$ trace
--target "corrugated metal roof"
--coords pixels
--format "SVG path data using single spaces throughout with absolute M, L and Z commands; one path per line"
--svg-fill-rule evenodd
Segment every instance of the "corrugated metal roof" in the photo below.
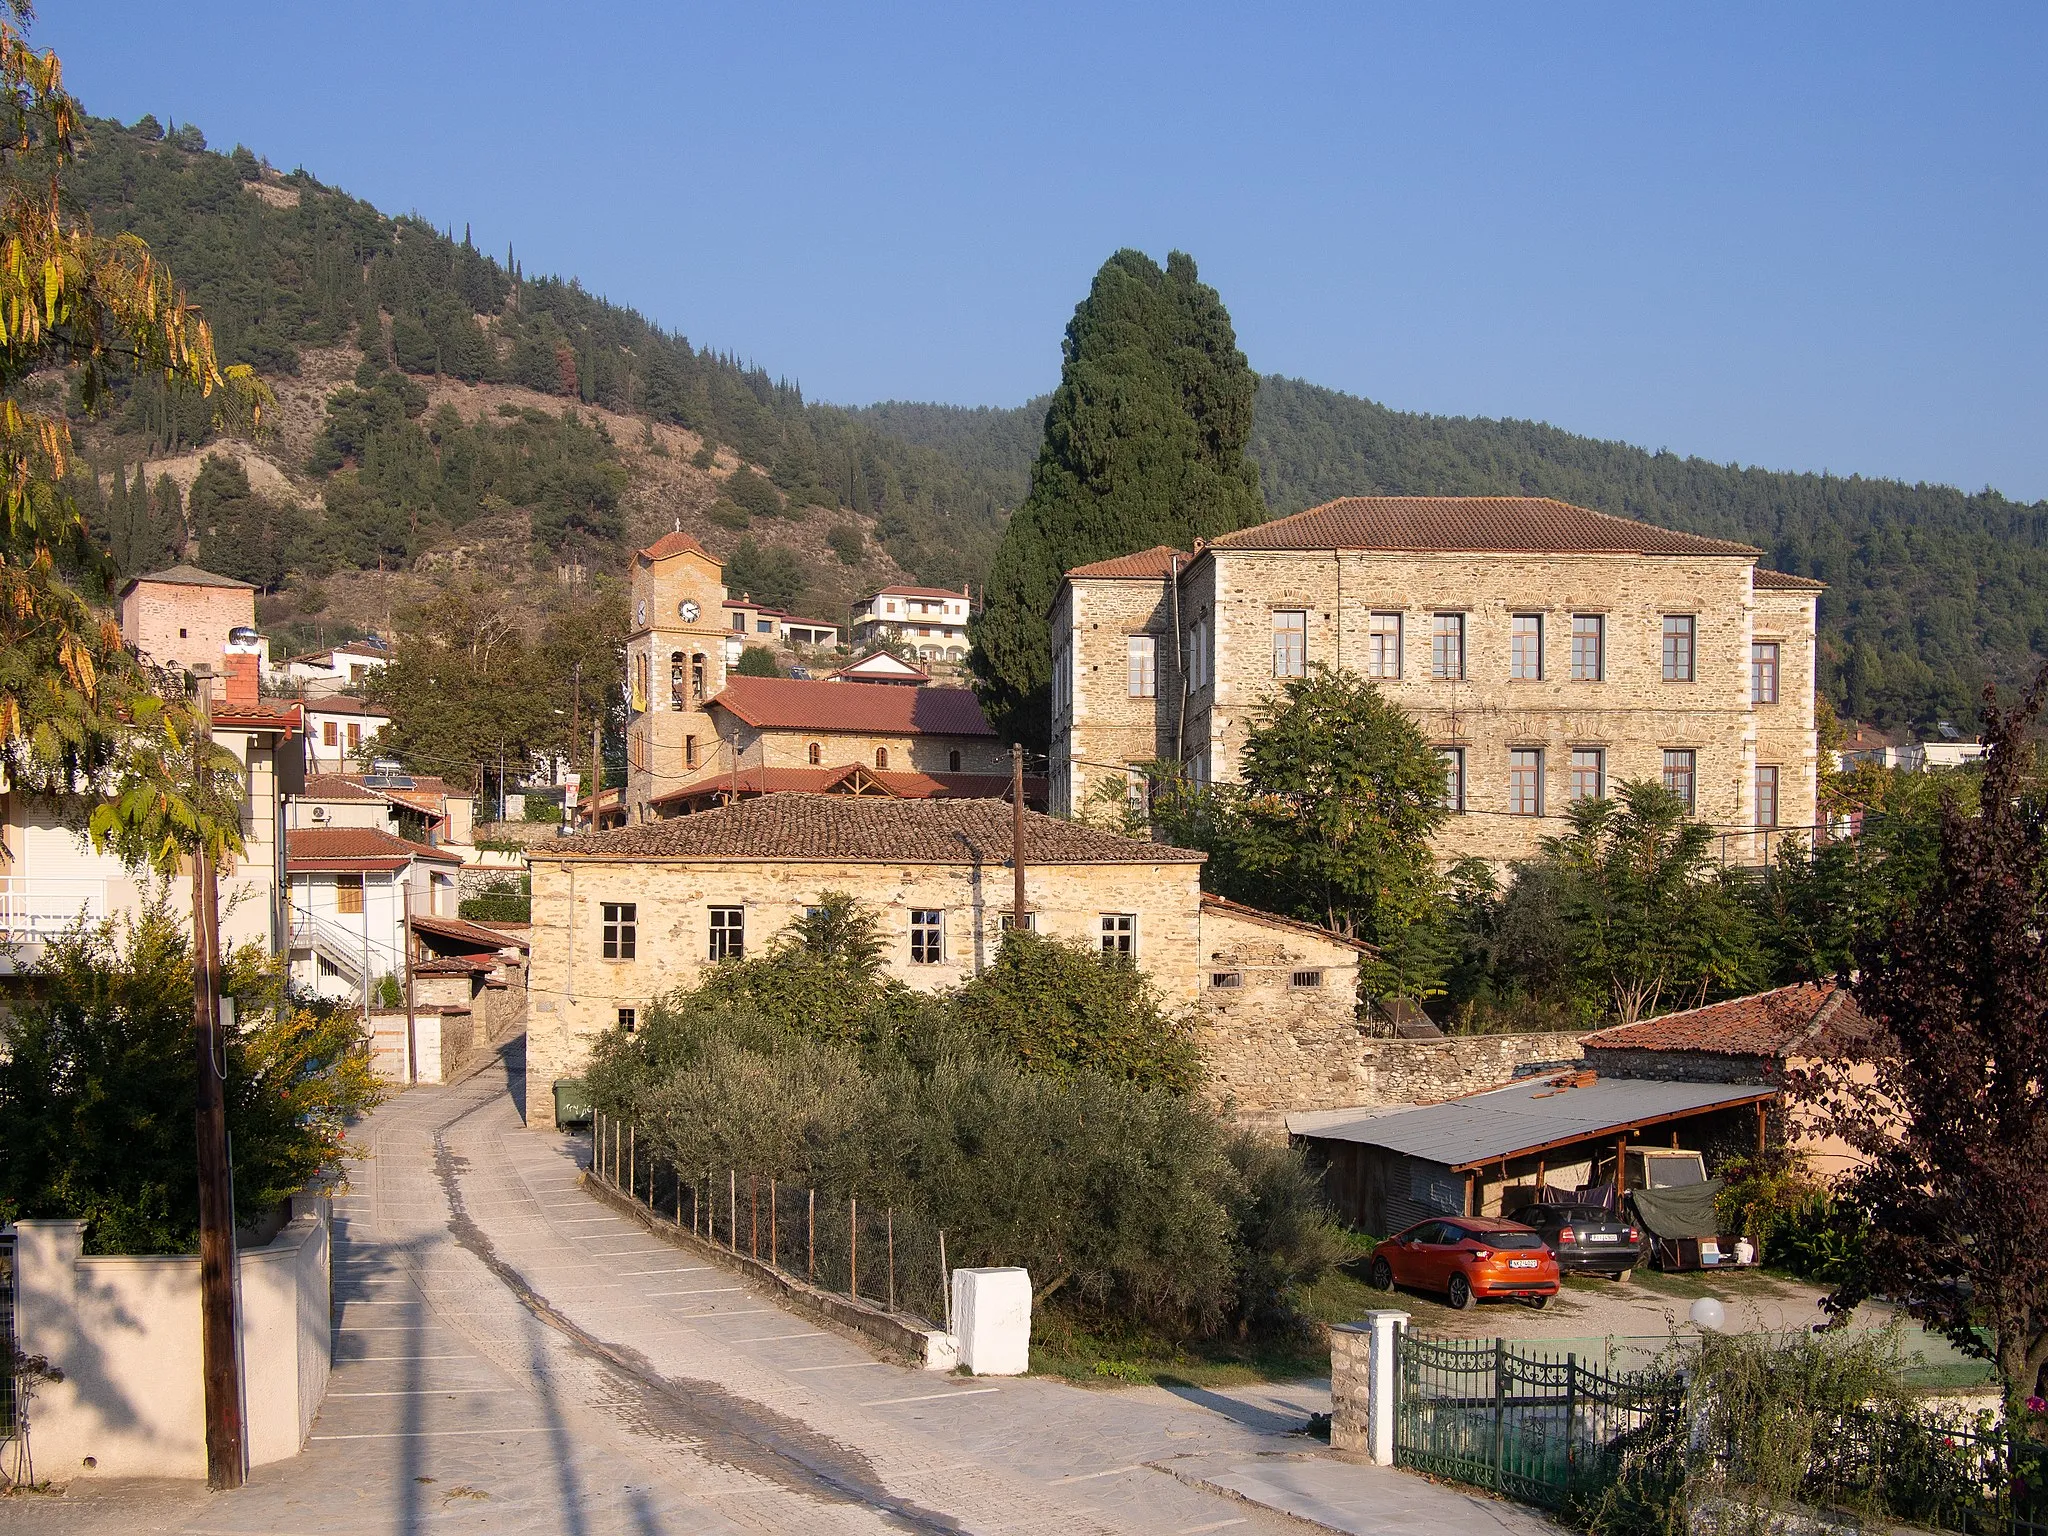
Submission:
M 1573 1142 L 1616 1133 L 1622 1128 L 1772 1097 L 1776 1090 L 1760 1086 L 1605 1078 L 1577 1087 L 1559 1086 L 1579 1074 L 1565 1073 L 1524 1081 L 1437 1104 L 1392 1111 L 1369 1109 L 1288 1117 L 1290 1132 L 1315 1138 L 1376 1146 L 1458 1169 Z

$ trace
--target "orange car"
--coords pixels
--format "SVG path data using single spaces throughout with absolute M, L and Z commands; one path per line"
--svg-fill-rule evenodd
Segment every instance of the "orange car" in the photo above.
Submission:
M 1399 1285 L 1446 1294 L 1453 1308 L 1468 1309 L 1481 1299 L 1513 1297 L 1540 1309 L 1560 1290 L 1561 1272 L 1556 1259 L 1539 1233 L 1520 1223 L 1493 1218 L 1443 1217 L 1422 1221 L 1374 1246 L 1369 1279 L 1374 1288 L 1390 1290 Z

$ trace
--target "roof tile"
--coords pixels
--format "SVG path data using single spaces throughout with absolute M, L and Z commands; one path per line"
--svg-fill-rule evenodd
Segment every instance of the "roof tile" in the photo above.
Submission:
M 1652 554 L 1753 556 L 1761 552 L 1749 545 L 1670 530 L 1548 498 L 1532 497 L 1419 497 L 1359 496 L 1341 498 L 1308 510 L 1211 539 L 1205 547 L 1228 550 L 1358 549 L 1362 550 Z
M 1827 583 L 1818 580 L 1767 569 L 1760 566 L 1753 571 L 1753 588 L 1757 590 L 1821 591 L 1826 589 Z
M 708 702 L 758 728 L 896 734 L 990 737 L 994 735 L 971 689 L 919 687 L 810 679 L 761 678 L 729 675 L 723 689 Z
M 355 868 L 361 866 L 382 868 L 416 859 L 459 865 L 462 858 L 443 850 L 416 843 L 377 828 L 300 828 L 287 831 L 287 859 L 291 869 Z
M 1191 557 L 1188 553 L 1165 544 L 1147 550 L 1078 566 L 1065 573 L 1071 578 L 1163 580 L 1172 575 L 1176 560 L 1184 567 Z
M 561 840 L 529 850 L 532 862 L 583 859 L 630 861 L 642 859 L 807 860 L 919 864 L 1003 863 L 1010 857 L 1013 808 L 1002 802 L 983 799 L 904 799 L 783 792 L 691 815 Z M 1024 857 L 1028 864 L 1196 864 L 1206 857 L 1198 852 L 1124 837 L 1027 810 Z
M 651 562 L 662 560 L 679 554 L 694 553 L 722 567 L 723 563 L 714 556 L 696 539 L 679 531 L 673 531 L 663 535 L 653 544 L 640 550 L 638 556 Z
M 1823 984 L 1804 983 L 1590 1033 L 1581 1040 L 1588 1051 L 1631 1049 L 1662 1051 L 1687 1051 L 1730 1056 L 1781 1057 L 1798 1046 L 1813 1049 L 1824 1039 L 1843 1046 L 1869 1037 L 1873 1029 L 1847 992 L 1831 981 Z

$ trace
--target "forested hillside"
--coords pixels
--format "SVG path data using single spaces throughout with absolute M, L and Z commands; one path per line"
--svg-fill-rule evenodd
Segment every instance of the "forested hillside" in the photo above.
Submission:
M 884 579 L 900 569 L 936 585 L 977 577 L 999 535 L 1005 507 L 991 480 L 832 408 L 806 404 L 797 386 L 692 343 L 560 279 L 527 277 L 510 251 L 500 259 L 409 217 L 393 219 L 301 172 L 279 176 L 246 149 L 214 154 L 189 126 L 168 136 L 148 118 L 133 127 L 96 119 L 65 190 L 102 233 L 133 232 L 146 240 L 210 317 L 224 362 L 249 362 L 275 382 L 312 384 L 315 419 L 297 423 L 309 449 L 300 455 L 287 419 L 281 472 L 318 501 L 257 485 L 264 526 L 191 526 L 206 555 L 263 584 L 411 563 L 483 518 L 506 513 L 528 521 L 535 565 L 623 566 L 628 535 L 620 503 L 634 475 L 625 451 L 662 447 L 650 430 L 635 444 L 606 433 L 603 414 L 682 428 L 698 438 L 694 469 L 718 476 L 715 504 L 699 508 L 684 497 L 674 515 L 711 522 L 724 547 L 751 525 L 770 543 L 778 520 L 824 520 L 843 507 L 858 520 L 830 530 L 828 564 L 856 565 L 865 529 L 889 554 Z M 119 494 L 98 515 L 146 554 L 167 535 L 157 476 L 138 500 L 133 466 L 207 446 L 208 406 L 182 391 L 145 383 L 90 434 L 105 484 L 119 468 Z M 481 412 L 428 397 L 437 383 L 516 391 Z
M 132 569 L 189 532 L 203 557 L 270 587 L 302 587 L 341 573 L 461 563 L 477 540 L 520 549 L 531 571 L 622 569 L 633 536 L 676 520 L 737 557 L 751 589 L 825 608 L 859 586 L 904 572 L 936 586 L 981 580 L 1039 447 L 1047 399 L 1004 410 L 892 402 L 853 410 L 808 403 L 794 384 L 653 326 L 637 313 L 410 218 L 392 218 L 300 172 L 280 176 L 245 149 L 213 154 L 189 126 L 169 136 L 149 119 L 133 127 L 96 120 L 68 191 L 101 230 L 143 235 L 208 311 L 227 361 L 249 361 L 280 387 L 282 432 L 240 480 L 222 460 L 202 487 L 192 451 L 208 449 L 206 405 L 158 386 L 139 389 L 85 435 L 100 472 L 94 516 Z M 2048 653 L 2048 506 L 1884 480 L 1747 470 L 1573 435 L 1535 423 L 1409 414 L 1292 379 L 1261 379 L 1250 448 L 1268 506 L 1284 513 L 1345 493 L 1541 493 L 1679 528 L 1749 539 L 1778 567 L 1825 580 L 1823 683 L 1847 716 L 1888 726 L 1970 716 L 1982 680 L 2015 681 Z

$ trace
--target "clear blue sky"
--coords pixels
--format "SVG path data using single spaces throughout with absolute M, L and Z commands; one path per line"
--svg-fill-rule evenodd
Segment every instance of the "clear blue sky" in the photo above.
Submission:
M 1060 332 L 1098 263 L 1118 246 L 1189 250 L 1226 300 L 1252 364 L 1418 410 L 1537 418 L 1576 431 L 1750 464 L 1904 476 L 2048 497 L 2048 176 L 2047 6 L 1468 6 L 806 5 L 250 4 L 46 0 L 33 38 L 65 56 L 69 82 L 95 113 L 195 121 L 218 148 L 239 142 L 397 212 L 412 211 L 641 310 L 660 322 L 800 380 L 813 398 L 1016 404 L 1056 381 Z

